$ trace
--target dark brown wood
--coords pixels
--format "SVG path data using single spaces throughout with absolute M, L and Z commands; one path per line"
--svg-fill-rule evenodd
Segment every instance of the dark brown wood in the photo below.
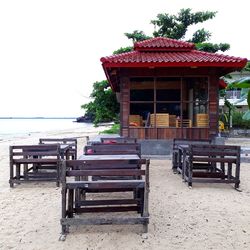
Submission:
M 121 143 L 111 144 L 93 143 L 95 144 L 85 146 L 84 151 L 85 155 L 116 155 L 116 154 L 120 155 L 124 154 L 125 155 L 130 155 L 135 154 L 140 156 L 141 154 L 141 145 L 138 143 Z
M 192 186 L 192 182 L 206 182 L 213 183 L 211 182 L 222 183 L 234 183 L 235 189 L 239 188 L 240 180 L 240 146 L 218 145 L 201 145 L 195 144 L 190 146 L 185 150 L 186 154 L 184 168 L 184 180 L 187 181 L 189 186 Z M 234 166 L 235 174 L 232 173 L 233 167 Z
M 60 178 L 60 148 L 59 144 L 42 144 L 40 145 L 20 145 L 10 146 L 9 150 L 10 152 L 10 180 L 9 178 L 10 187 L 14 187 L 14 183 L 28 182 L 35 181 L 51 181 L 56 182 L 57 186 L 59 186 Z
M 118 137 L 114 138 L 110 137 L 104 137 L 106 138 L 101 138 L 101 143 L 108 144 L 124 143 L 137 143 L 137 139 L 136 138 L 122 137 Z
M 120 75 L 120 94 L 119 92 L 120 99 L 121 129 L 121 135 L 123 136 L 134 137 L 138 139 L 171 139 L 176 138 L 199 139 L 212 139 L 218 135 L 218 118 L 219 100 L 218 96 L 219 90 L 219 77 L 221 76 L 218 72 L 216 68 L 212 67 L 210 68 L 206 67 L 193 69 L 188 67 L 184 68 L 168 68 L 167 70 L 162 68 L 149 69 L 143 68 L 122 68 L 119 73 Z M 183 127 L 179 129 L 174 127 L 150 128 L 146 126 L 140 127 L 133 127 L 129 126 L 128 118 L 130 114 L 130 103 L 143 103 L 142 101 L 130 101 L 130 89 L 132 85 L 134 89 L 139 89 L 148 88 L 147 84 L 135 86 L 130 82 L 131 79 L 136 77 L 146 77 L 154 79 L 154 83 L 160 77 L 174 77 L 186 79 L 192 77 L 202 77 L 208 79 L 208 91 L 207 110 L 206 112 L 209 118 L 209 126 L 198 128 L 194 123 L 191 128 L 187 128 Z M 181 112 L 183 113 L 184 94 L 186 94 L 188 90 L 183 82 L 182 87 L 182 98 L 180 102 L 181 108 Z M 153 101 L 154 108 L 154 112 L 156 112 L 156 102 L 159 103 L 162 101 Z M 170 89 L 174 89 L 177 87 L 173 85 Z M 143 101 L 146 103 L 150 103 L 150 101 Z M 154 86 L 158 86 L 155 83 Z
M 177 170 L 180 174 L 181 172 L 183 177 L 183 159 L 186 157 L 182 155 L 186 153 L 181 149 L 184 147 L 184 149 L 190 145 L 195 144 L 211 144 L 212 142 L 212 140 L 208 139 L 183 139 L 175 138 L 173 139 L 172 158 L 172 169 L 175 173 Z M 183 147 L 178 147 L 181 146 Z
M 149 174 L 149 160 L 143 159 L 137 160 L 93 160 L 73 160 L 63 161 L 62 174 L 62 217 L 61 221 L 62 229 L 62 235 L 66 235 L 69 225 L 108 224 L 143 224 L 144 230 L 147 229 L 149 215 L 148 210 Z M 89 213 L 124 212 L 128 211 L 136 211 L 135 215 L 130 217 L 131 218 L 113 216 L 107 220 L 105 217 L 98 217 L 92 218 L 86 217 L 80 220 L 74 216 L 75 214 L 84 213 L 82 214 Z M 87 200 L 88 196 L 85 194 L 99 192 L 98 199 Z M 100 199 L 101 193 L 106 193 L 110 191 L 109 199 Z M 104 176 L 109 177 L 106 179 L 95 179 L 94 176 Z M 113 192 L 118 193 L 113 200 L 112 195 Z M 112 177 L 122 177 L 125 179 L 112 179 Z M 123 168 L 116 168 L 120 163 Z M 119 198 L 119 193 L 123 193 Z M 129 195 L 127 199 L 125 194 Z M 75 176 L 75 180 L 71 178 Z M 131 192 L 133 197 L 131 199 Z M 68 196 L 66 195 L 68 191 Z
M 53 143 L 51 144 L 57 143 L 67 145 L 69 145 L 69 147 L 68 151 L 65 151 L 61 150 L 61 154 L 62 158 L 67 157 L 68 160 L 69 156 L 72 160 L 77 159 L 77 139 L 75 138 L 40 138 L 39 141 L 40 144 L 48 144 Z M 64 154 L 65 153 L 68 155 L 64 156 Z

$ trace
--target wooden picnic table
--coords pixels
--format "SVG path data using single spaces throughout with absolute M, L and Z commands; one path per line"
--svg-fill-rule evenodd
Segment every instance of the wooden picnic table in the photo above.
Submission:
M 9 147 L 10 153 L 10 178 L 9 183 L 12 188 L 16 182 L 18 184 L 22 182 L 39 181 L 53 181 L 57 183 L 57 186 L 59 186 L 60 178 L 60 161 L 65 155 L 67 151 L 67 146 L 62 146 L 60 150 L 60 144 L 38 144 L 34 145 L 15 145 Z
M 235 189 L 239 189 L 240 179 L 240 146 L 221 145 L 217 145 L 213 144 L 209 145 L 193 144 L 187 148 L 183 147 L 183 152 L 185 153 L 185 157 L 182 171 L 184 176 L 184 179 L 191 187 L 193 182 L 206 183 L 234 183 Z
M 149 160 L 144 159 L 140 159 L 138 155 L 81 155 L 78 160 L 70 160 L 62 162 L 62 174 L 61 178 L 62 182 L 62 216 L 61 220 L 62 230 L 62 235 L 60 239 L 64 239 L 69 230 L 69 226 L 80 225 L 130 224 L 142 224 L 144 232 L 147 232 L 149 220 L 148 206 L 149 184 Z M 89 213 L 98 213 L 101 215 L 88 216 Z M 114 213 L 107 217 L 106 213 Z M 115 197 L 112 193 L 116 193 Z M 130 212 L 129 216 L 126 212 Z M 98 196 L 93 194 L 98 193 Z M 116 215 L 119 211 L 119 216 Z M 124 214 L 120 215 L 122 211 Z

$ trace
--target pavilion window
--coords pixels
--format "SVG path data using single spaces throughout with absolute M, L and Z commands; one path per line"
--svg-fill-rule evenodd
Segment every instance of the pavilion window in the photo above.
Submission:
M 131 78 L 130 81 L 130 109 L 129 122 L 129 126 L 136 127 L 142 127 L 147 126 L 147 122 L 149 115 L 149 114 L 154 113 L 154 97 L 155 93 L 154 88 L 154 78 L 150 77 L 139 77 L 135 78 Z
M 130 78 L 130 106 L 129 125 L 132 127 L 136 126 L 137 127 L 208 127 L 208 78 L 206 77 L 148 77 Z
M 208 127 L 209 122 L 208 111 L 208 92 L 209 94 L 208 85 L 208 78 L 206 77 L 185 77 L 187 78 L 183 78 L 182 91 L 183 98 L 182 99 L 182 114 L 181 116 L 183 120 L 187 119 L 191 121 L 192 125 L 192 127 Z

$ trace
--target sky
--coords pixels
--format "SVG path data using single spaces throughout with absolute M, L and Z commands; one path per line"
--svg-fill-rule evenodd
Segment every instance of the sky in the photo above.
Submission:
M 106 79 L 100 61 L 101 57 L 111 55 L 113 51 L 119 48 L 132 45 L 132 41 L 127 39 L 123 33 L 141 29 L 148 35 L 152 35 L 155 27 L 149 22 L 156 18 L 157 14 L 162 13 L 177 14 L 181 8 L 190 8 L 194 11 L 217 11 L 216 18 L 190 28 L 187 34 L 187 39 L 191 37 L 192 32 L 199 28 L 205 28 L 213 34 L 209 42 L 218 43 L 227 43 L 231 44 L 231 49 L 224 54 L 250 59 L 249 32 L 249 15 L 248 0 L 229 1 L 225 0 L 211 0 L 207 1 L 195 0 L 128 0 L 124 1 L 110 0 L 0 0 L 0 7 L 0 103 L 0 117 L 35 116 L 77 117 L 84 114 L 81 105 L 90 101 L 89 97 L 92 90 L 92 86 L 94 82 Z

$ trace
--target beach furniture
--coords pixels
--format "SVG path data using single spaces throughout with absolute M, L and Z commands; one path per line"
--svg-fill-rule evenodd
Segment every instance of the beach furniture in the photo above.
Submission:
M 111 144 L 97 143 L 93 143 L 93 144 L 85 146 L 84 149 L 84 154 L 87 155 L 131 155 L 135 154 L 136 155 L 141 156 L 141 144 L 137 143 L 119 143 Z
M 211 144 L 212 142 L 212 140 L 208 139 L 182 139 L 177 138 L 173 139 L 172 158 L 172 170 L 175 172 L 182 173 L 183 176 L 183 160 L 185 157 L 185 147 L 186 149 L 189 145 L 196 144 Z
M 185 150 L 186 154 L 184 168 L 184 179 L 188 184 L 188 186 L 192 186 L 192 182 L 207 183 L 234 183 L 235 189 L 239 188 L 240 180 L 240 150 L 241 150 L 239 146 L 219 145 L 207 145 L 195 144 L 190 146 Z
M 62 233 L 61 239 L 64 240 L 70 226 L 77 225 L 81 225 L 137 224 L 142 224 L 145 232 L 147 232 L 149 220 L 148 206 L 149 184 L 149 160 L 142 159 L 134 160 L 123 160 L 125 159 L 111 160 L 96 159 L 92 160 L 70 160 L 62 162 L 62 217 L 61 219 Z M 99 175 L 108 177 L 104 180 L 95 177 L 101 176 Z M 114 177 L 123 177 L 123 179 L 117 179 Z M 123 211 L 125 214 L 119 214 Z
M 9 147 L 10 163 L 10 180 L 9 178 L 10 187 L 13 187 L 15 183 L 19 184 L 23 182 L 42 181 L 51 181 L 56 182 L 57 186 L 59 186 L 60 178 L 60 159 L 61 161 L 60 152 L 60 144 L 42 144 L 40 145 L 15 145 Z
M 52 143 L 53 144 L 58 143 L 62 145 L 68 145 L 69 145 L 69 150 L 67 151 L 67 155 L 65 155 L 65 151 L 64 151 L 62 146 L 61 147 L 61 157 L 64 159 L 66 156 L 71 158 L 72 159 L 77 159 L 77 139 L 75 138 L 40 138 L 39 140 L 39 144 L 48 144 Z
M 110 137 L 103 137 L 105 138 L 101 138 L 101 143 L 108 144 L 123 143 L 137 143 L 137 139 L 136 138 L 122 137 L 118 137 L 114 138 Z

